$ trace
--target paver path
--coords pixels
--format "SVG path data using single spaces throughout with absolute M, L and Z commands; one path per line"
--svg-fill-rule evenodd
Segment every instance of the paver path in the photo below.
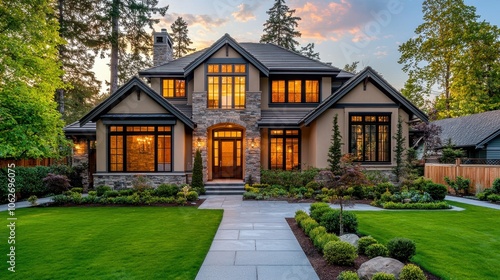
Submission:
M 494 209 L 500 210 L 500 205 L 478 200 L 464 198 L 453 196 L 446 196 L 445 199 L 446 200 L 458 202 L 462 203 L 467 204 L 484 207 Z

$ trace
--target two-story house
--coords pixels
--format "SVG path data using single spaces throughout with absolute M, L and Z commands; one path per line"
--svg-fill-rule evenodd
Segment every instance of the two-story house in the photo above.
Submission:
M 343 142 L 342 153 L 352 153 L 365 168 L 389 170 L 394 166 L 394 136 L 399 116 L 404 122 L 404 134 L 408 135 L 408 122 L 417 119 L 427 122 L 427 116 L 406 99 L 375 71 L 369 67 L 355 75 L 272 44 L 238 42 L 226 34 L 209 47 L 178 59 L 172 59 L 172 43 L 165 29 L 154 34 L 154 67 L 138 72 L 140 78 L 134 77 L 76 123 L 67 127 L 66 131 L 95 130 L 96 168 L 94 175 L 94 185 L 129 184 L 132 176 L 140 173 L 150 177 L 155 183 L 168 182 L 185 183 L 187 174 L 191 173 L 195 151 L 200 148 L 204 169 L 204 179 L 208 181 L 227 178 L 244 180 L 251 176 L 254 181 L 260 181 L 260 169 L 279 169 L 288 170 L 312 167 L 327 168 L 327 153 L 331 139 L 334 115 L 337 115 Z

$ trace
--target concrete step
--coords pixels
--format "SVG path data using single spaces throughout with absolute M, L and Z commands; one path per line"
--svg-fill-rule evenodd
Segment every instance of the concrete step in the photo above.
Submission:
M 244 183 L 236 182 L 208 182 L 205 184 L 206 194 L 207 195 L 240 195 L 244 193 L 245 192 L 244 187 Z

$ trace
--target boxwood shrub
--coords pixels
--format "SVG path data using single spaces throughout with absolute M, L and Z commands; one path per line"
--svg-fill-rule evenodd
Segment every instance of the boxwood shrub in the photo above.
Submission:
M 313 243 L 317 249 L 321 252 L 323 252 L 324 246 L 328 243 L 332 241 L 340 241 L 339 237 L 333 234 L 329 233 L 324 233 L 326 234 L 321 234 L 316 236 L 314 240 L 313 238 Z
M 389 252 L 386 246 L 382 245 L 384 244 L 375 243 L 368 246 L 365 251 L 366 254 L 370 259 L 378 256 L 387 257 L 389 254 Z
M 323 215 L 326 213 L 336 211 L 328 206 L 326 207 L 322 207 L 316 208 L 313 210 L 312 210 L 310 214 L 311 218 L 315 219 L 316 221 L 321 222 L 322 220 Z
M 408 264 L 403 267 L 403 268 L 400 274 L 399 275 L 399 280 L 423 280 L 427 279 L 423 271 L 417 266 L 413 264 Z
M 373 244 L 377 244 L 378 242 L 376 239 L 371 236 L 363 236 L 365 237 L 361 237 L 358 241 L 358 253 L 361 254 L 366 254 L 366 248 L 371 245 Z
M 309 236 L 311 240 L 314 240 L 316 236 L 325 234 L 327 233 L 325 228 L 322 226 L 318 226 L 310 231 Z
M 425 192 L 429 193 L 433 200 L 437 201 L 441 201 L 444 200 L 446 195 L 447 195 L 448 191 L 446 186 L 441 184 L 433 183 L 427 183 L 425 187 Z
M 397 237 L 392 239 L 387 243 L 387 248 L 389 251 L 389 256 L 398 260 L 402 262 L 406 262 L 410 260 L 411 257 L 415 255 L 416 251 L 416 247 L 415 242 L 409 239 Z
M 359 280 L 359 278 L 356 272 L 352 271 L 343 271 L 337 276 L 336 280 Z
M 383 208 L 386 209 L 425 209 L 429 210 L 444 209 L 450 209 L 452 208 L 449 204 L 444 201 L 439 201 L 441 202 L 437 202 L 421 203 L 420 202 L 414 203 L 405 203 L 387 202 L 383 203 Z
M 372 276 L 371 280 L 396 280 L 395 276 L 393 274 L 382 272 L 377 272 Z
M 329 241 L 324 247 L 323 251 L 325 260 L 330 264 L 341 265 L 346 266 L 350 266 L 354 264 L 354 261 L 358 256 L 356 247 L 351 244 L 347 242 L 341 241 Z
M 335 209 L 332 211 L 330 211 L 324 214 L 322 217 L 320 225 L 324 226 L 327 230 L 329 232 L 337 234 L 340 234 L 340 210 Z M 358 223 L 356 215 L 354 213 L 347 211 L 343 211 L 343 221 L 344 233 L 356 233 L 357 231 Z

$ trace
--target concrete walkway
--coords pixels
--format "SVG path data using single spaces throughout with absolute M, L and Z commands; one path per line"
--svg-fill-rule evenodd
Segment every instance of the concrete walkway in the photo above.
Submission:
M 308 211 L 310 203 L 290 203 L 282 201 L 243 201 L 241 196 L 208 196 L 205 202 L 198 208 L 203 209 L 224 209 L 223 218 L 210 249 L 195 280 L 205 280 L 212 279 L 223 280 L 244 279 L 253 280 L 308 279 L 319 279 L 286 221 L 285 217 L 294 217 L 295 212 L 300 209 Z M 351 210 L 379 210 L 381 209 L 366 205 L 355 205 Z
M 484 207 L 494 209 L 500 210 L 500 205 L 487 202 L 483 201 L 465 198 L 453 196 L 446 196 L 445 199 L 446 200 L 458 202 L 471 205 Z
M 27 201 L 18 201 L 20 202 L 15 202 L 15 209 L 31 207 L 31 203 Z M 52 197 L 46 197 L 44 198 L 39 198 L 37 201 L 38 204 L 42 204 L 44 203 L 51 202 L 52 201 Z M 2 204 L 4 205 L 0 205 L 0 212 L 9 210 L 8 209 L 8 204 Z

